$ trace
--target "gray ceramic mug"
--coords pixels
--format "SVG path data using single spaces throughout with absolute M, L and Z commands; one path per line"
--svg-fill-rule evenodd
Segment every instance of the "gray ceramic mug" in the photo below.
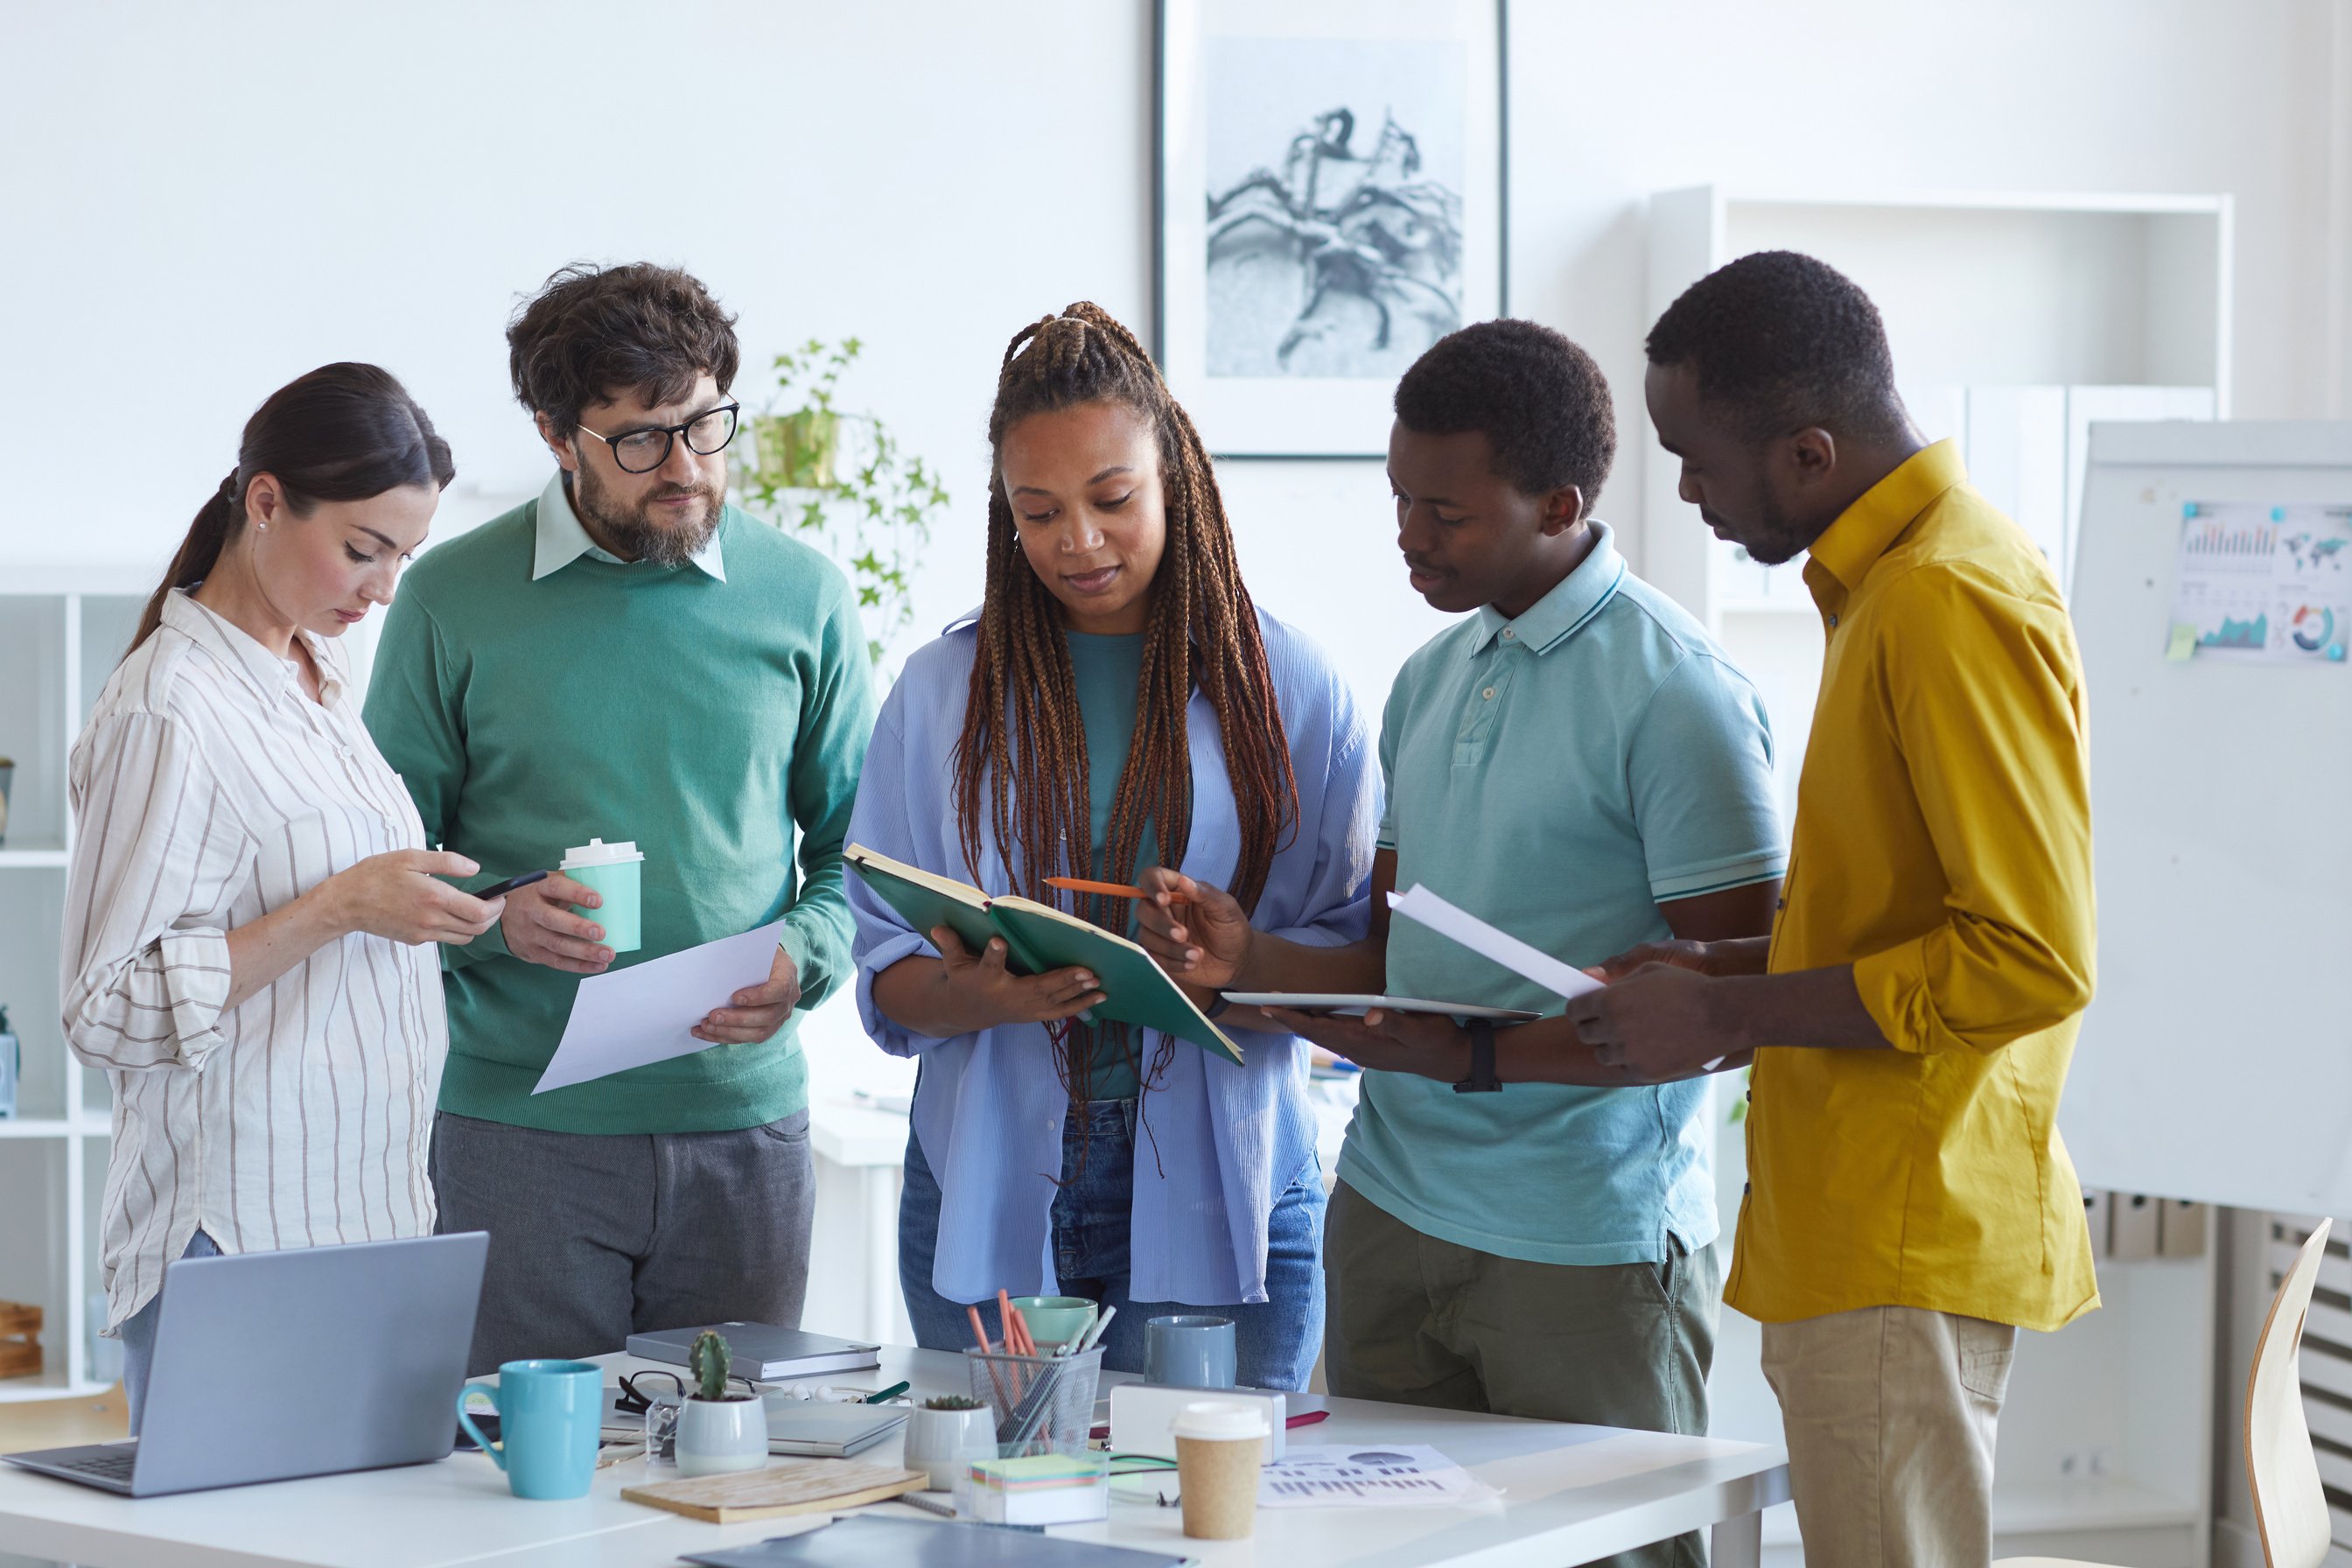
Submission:
M 1235 1324 L 1230 1319 L 1210 1315 L 1172 1315 L 1150 1318 L 1146 1323 L 1145 1379 L 1150 1384 L 1171 1386 L 1223 1389 L 1236 1386 Z

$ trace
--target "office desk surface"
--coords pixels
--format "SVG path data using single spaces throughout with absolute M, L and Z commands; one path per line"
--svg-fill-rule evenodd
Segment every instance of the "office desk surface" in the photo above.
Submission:
M 1445 1563 L 1553 1568 L 1719 1522 L 1718 1560 L 1753 1560 L 1757 1512 L 1788 1497 L 1785 1456 L 1775 1447 L 1299 1395 L 1302 1408 L 1328 1403 L 1330 1419 L 1296 1433 L 1302 1444 L 1430 1443 L 1505 1495 L 1479 1507 L 1261 1510 L 1255 1540 L 1226 1543 L 1185 1541 L 1179 1510 L 1118 1498 L 1108 1523 L 1056 1529 L 1055 1534 L 1185 1553 L 1216 1568 L 1249 1563 L 1378 1565 L 1393 1568 Z M 135 1500 L 0 1466 L 0 1549 L 98 1568 L 426 1568 L 463 1563 L 484 1568 L 661 1568 L 684 1552 L 745 1543 L 816 1525 L 825 1515 L 716 1527 L 620 1500 L 621 1488 L 647 1479 L 642 1459 L 600 1469 L 589 1497 L 561 1503 L 517 1500 L 490 1460 L 467 1452 L 432 1465 Z M 915 1396 L 969 1390 L 962 1357 L 950 1353 L 886 1348 L 880 1372 L 836 1376 L 842 1384 L 913 1382 Z M 860 1458 L 895 1461 L 900 1449 L 894 1436 Z M 614 1374 L 643 1363 L 616 1354 L 598 1359 Z

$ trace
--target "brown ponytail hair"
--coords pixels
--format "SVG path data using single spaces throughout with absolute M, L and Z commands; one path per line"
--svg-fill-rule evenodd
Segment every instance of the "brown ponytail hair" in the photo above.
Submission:
M 245 523 L 245 496 L 255 477 L 266 472 L 277 479 L 295 516 L 308 516 L 320 502 L 364 500 L 402 486 L 429 483 L 445 489 L 456 472 L 449 449 L 422 409 L 389 373 L 372 364 L 345 362 L 324 365 L 285 385 L 265 401 L 244 426 L 236 466 L 199 509 L 163 579 L 146 605 L 131 647 L 136 649 L 156 630 L 169 593 L 201 584 Z
M 1105 844 L 1106 877 L 1128 881 L 1147 826 L 1157 833 L 1163 864 L 1181 865 L 1191 829 L 1191 760 L 1185 708 L 1197 686 L 1215 713 L 1239 824 L 1240 851 L 1231 889 L 1245 908 L 1254 908 L 1286 833 L 1295 833 L 1299 809 L 1297 784 L 1254 604 L 1243 582 L 1209 454 L 1136 337 L 1097 304 L 1080 301 L 1017 332 L 1006 350 L 987 434 L 998 462 L 1007 430 L 1029 415 L 1106 401 L 1127 406 L 1154 433 L 1160 456 L 1168 536 L 1146 624 L 1135 731 L 1117 787 Z M 1023 556 L 1001 467 L 991 475 L 985 595 L 962 731 L 955 750 L 955 801 L 964 855 L 976 879 L 984 822 L 1020 892 L 1050 903 L 1047 875 L 1093 876 L 1087 758 L 1073 668 L 1056 601 Z M 1083 1096 L 1088 1066 L 1084 1030 L 1064 1031 L 1065 1083 Z M 1124 931 L 1128 905 L 1090 897 L 1081 910 L 1099 925 Z

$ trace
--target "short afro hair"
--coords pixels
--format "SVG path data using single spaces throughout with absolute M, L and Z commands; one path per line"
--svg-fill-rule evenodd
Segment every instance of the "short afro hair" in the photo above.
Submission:
M 1514 318 L 1475 323 L 1441 338 L 1402 374 L 1393 397 L 1397 421 L 1416 433 L 1434 435 L 1483 431 L 1491 442 L 1494 472 L 1525 495 L 1541 495 L 1572 485 L 1580 490 L 1588 515 L 1612 468 L 1616 444 L 1613 405 L 1607 381 L 1592 357 L 1564 335 L 1541 324 Z
M 635 391 L 650 405 L 674 403 L 688 395 L 699 374 L 709 373 L 722 393 L 730 387 L 740 362 L 734 317 L 724 310 L 698 279 L 682 269 L 645 262 L 604 268 L 579 262 L 559 269 L 516 311 L 508 327 L 510 376 L 519 402 L 535 414 L 545 415 L 560 433 L 577 426 L 583 410 L 624 391 Z
M 1741 257 L 1693 283 L 1660 317 L 1646 339 L 1647 357 L 1653 365 L 1692 367 L 1702 399 L 1731 406 L 1752 439 L 1764 440 L 1811 426 L 1874 439 L 1899 436 L 1906 425 L 1883 321 L 1872 300 L 1853 281 L 1817 258 L 1791 251 L 1762 251 Z

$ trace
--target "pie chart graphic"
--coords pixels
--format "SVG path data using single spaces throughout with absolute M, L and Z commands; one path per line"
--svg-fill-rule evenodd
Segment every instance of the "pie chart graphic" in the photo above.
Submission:
M 2295 610 L 2289 623 L 2290 634 L 2295 646 L 2305 652 L 2316 653 L 2326 648 L 2333 641 L 2335 633 L 2335 615 L 2327 606 L 2303 605 Z

